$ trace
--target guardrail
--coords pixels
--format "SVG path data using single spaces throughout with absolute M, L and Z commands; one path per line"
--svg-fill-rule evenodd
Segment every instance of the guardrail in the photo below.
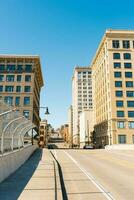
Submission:
M 25 137 L 27 137 L 27 141 L 31 143 L 31 139 L 32 133 L 29 131 L 32 129 L 35 127 L 36 127 L 32 122 L 25 117 L 21 115 L 19 111 L 18 111 L 14 108 L 4 103 L 3 99 L 1 99 L 0 102 L 0 153 L 3 154 L 3 153 L 8 151 L 12 151 L 19 148 L 24 147 L 25 143 Z

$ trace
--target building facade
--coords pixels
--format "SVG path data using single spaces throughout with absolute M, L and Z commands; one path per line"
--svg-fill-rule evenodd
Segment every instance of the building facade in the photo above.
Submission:
M 80 134 L 79 119 L 80 113 L 85 109 L 91 109 L 92 107 L 92 72 L 91 68 L 87 67 L 76 67 L 74 71 L 74 74 L 72 80 L 72 97 L 73 115 L 73 142 L 74 146 L 78 146 L 80 145 L 80 141 L 79 132 Z
M 39 125 L 40 119 L 39 115 L 40 99 L 40 94 L 41 88 L 43 85 L 43 80 L 41 68 L 40 60 L 39 56 L 32 56 L 4 55 L 0 55 L 0 98 L 4 99 L 5 103 L 9 104 L 13 106 L 18 110 L 26 117 L 32 121 L 33 123 L 37 125 L 37 129 L 39 129 Z
M 72 105 L 71 105 L 68 110 L 68 130 L 69 134 L 68 132 L 69 136 L 69 146 L 72 147 L 73 143 L 73 110 Z
M 47 139 L 48 139 L 47 136 L 47 120 L 43 120 L 41 121 L 40 122 L 40 128 L 39 141 L 39 145 L 40 147 L 44 147 L 47 143 L 48 142 Z
M 81 149 L 84 145 L 93 145 L 91 139 L 91 133 L 93 132 L 94 122 L 93 113 L 93 109 L 87 109 L 89 110 L 85 110 L 80 113 L 80 145 Z
M 134 143 L 134 31 L 112 30 L 107 30 L 99 46 L 95 56 L 92 62 L 93 80 L 93 96 L 95 120 L 94 132 L 96 137 L 96 141 L 97 147 L 102 147 L 106 145 L 119 144 L 130 144 Z

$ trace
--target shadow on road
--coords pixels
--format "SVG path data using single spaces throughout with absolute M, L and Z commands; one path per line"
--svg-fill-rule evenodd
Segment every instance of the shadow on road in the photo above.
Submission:
M 24 188 L 30 179 L 37 167 L 40 160 L 41 160 L 42 154 L 42 149 L 37 149 L 34 154 L 29 158 L 27 162 L 23 165 L 14 173 L 10 176 L 4 181 L 0 184 L 0 200 L 17 200 Z

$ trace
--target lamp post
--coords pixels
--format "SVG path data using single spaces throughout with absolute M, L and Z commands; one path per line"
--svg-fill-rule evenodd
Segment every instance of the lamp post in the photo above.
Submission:
M 49 112 L 49 111 L 48 107 L 41 106 L 41 107 L 38 108 L 41 109 L 45 109 L 46 110 L 44 114 L 47 115 L 51 114 Z M 32 130 L 32 146 L 33 144 L 33 128 Z M 36 109 L 37 109 L 37 107 L 33 107 Z

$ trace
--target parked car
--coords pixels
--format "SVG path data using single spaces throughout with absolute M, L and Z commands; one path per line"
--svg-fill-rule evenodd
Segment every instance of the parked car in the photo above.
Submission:
M 89 145 L 85 145 L 84 144 L 83 149 L 93 149 L 93 146 Z

